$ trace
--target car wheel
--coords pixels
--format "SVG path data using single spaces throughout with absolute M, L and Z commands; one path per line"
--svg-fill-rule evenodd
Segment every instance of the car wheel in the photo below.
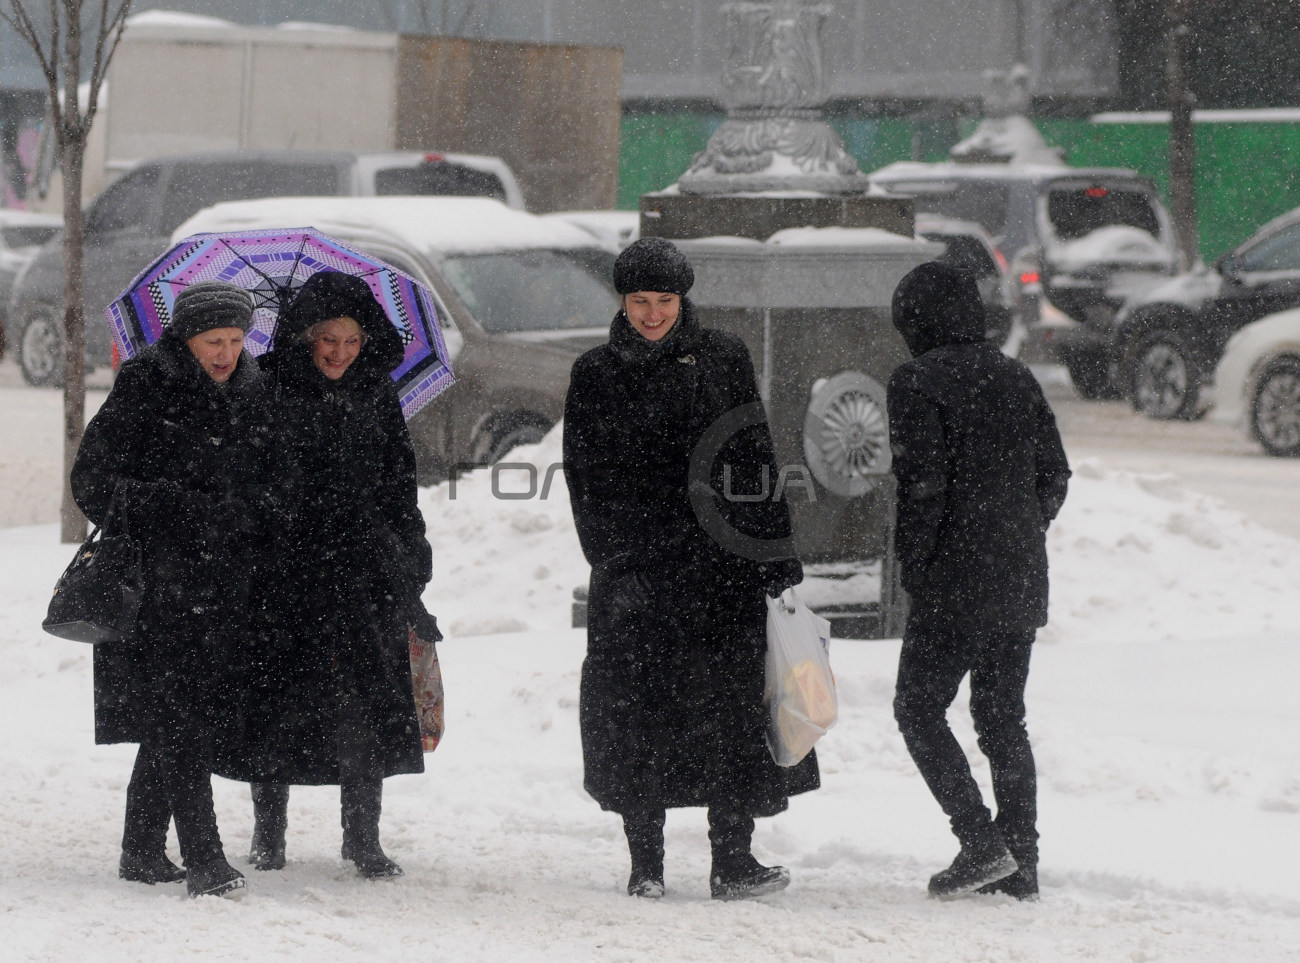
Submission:
M 545 428 L 534 422 L 519 423 L 494 430 L 487 445 L 483 463 L 489 465 L 498 463 L 512 450 L 521 446 L 540 443 L 547 433 Z
M 1144 335 L 1132 356 L 1132 401 L 1134 409 L 1157 419 L 1193 419 L 1197 413 L 1201 375 L 1199 367 L 1183 339 L 1172 331 L 1158 330 Z
M 1099 400 L 1114 399 L 1120 396 L 1111 379 L 1107 365 L 1103 360 L 1093 359 L 1072 358 L 1065 363 L 1070 379 L 1078 394 L 1086 400 Z
M 61 327 L 56 319 L 53 309 L 44 306 L 31 309 L 19 334 L 17 344 L 18 362 L 24 378 L 30 385 L 39 386 L 57 385 L 62 381 L 63 367 L 63 339 Z
M 1300 457 L 1300 358 L 1285 357 L 1272 362 L 1260 377 L 1255 391 L 1250 414 L 1252 434 L 1270 455 L 1281 457 Z

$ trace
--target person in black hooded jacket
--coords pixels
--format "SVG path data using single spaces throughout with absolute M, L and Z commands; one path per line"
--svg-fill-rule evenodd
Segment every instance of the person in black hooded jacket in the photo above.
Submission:
M 815 753 L 788 770 L 775 765 L 765 743 L 764 679 L 765 623 L 764 590 L 774 596 L 803 578 L 798 558 L 779 555 L 761 562 L 742 557 L 712 536 L 692 506 L 691 479 L 717 492 L 719 464 L 731 465 L 734 491 L 752 491 L 764 470 L 774 480 L 778 474 L 748 350 L 738 337 L 701 327 L 687 294 L 694 271 L 673 244 L 658 238 L 644 238 L 627 247 L 615 262 L 614 283 L 623 300 L 606 344 L 587 352 L 574 364 L 564 417 L 564 465 L 577 531 L 591 571 L 587 652 L 581 679 L 580 712 L 585 788 L 603 808 L 621 814 L 633 864 L 627 893 L 644 898 L 662 898 L 665 808 L 707 805 L 713 858 L 710 882 L 714 899 L 748 898 L 786 887 L 790 874 L 782 867 L 763 867 L 750 852 L 755 816 L 771 816 L 787 807 L 787 796 L 818 787 Z M 737 533 L 775 546 L 791 534 L 787 504 L 765 498 L 725 504 L 725 521 Z M 731 413 L 758 412 L 742 422 L 694 478 L 691 463 L 709 428 Z
M 965 271 L 932 261 L 913 270 L 897 285 L 892 304 L 893 319 L 914 357 L 892 372 L 887 394 L 894 473 L 898 481 L 896 548 L 911 606 L 901 650 L 894 709 L 905 742 L 924 779 L 949 818 L 962 849 L 952 865 L 929 881 L 933 895 L 952 896 L 986 887 L 1024 899 L 1037 896 L 1036 776 L 1025 721 L 1024 693 L 1034 633 L 1047 621 L 1048 579 L 1045 533 L 1064 501 L 1070 472 L 1053 414 L 1030 370 L 986 340 L 984 310 L 973 278 Z M 990 762 L 998 818 L 990 817 L 965 756 L 946 723 L 946 712 L 967 672 L 971 677 L 971 709 L 980 747 Z
M 402 869 L 385 855 L 378 840 L 383 777 L 424 771 L 423 753 L 409 664 L 409 628 L 426 617 L 418 595 L 431 576 L 431 552 L 418 506 L 414 450 L 390 373 L 402 360 L 404 349 L 397 331 L 363 279 L 328 271 L 311 276 L 278 319 L 273 349 L 260 359 L 275 398 L 278 443 L 291 449 L 302 476 L 301 509 L 276 548 L 277 570 L 269 588 L 259 640 L 246 668 L 243 743 L 222 747 L 215 773 L 252 783 L 255 821 L 250 860 L 259 870 L 284 867 L 289 784 L 339 784 L 344 855 L 367 878 L 401 875 Z
M 159 340 L 123 366 L 108 398 L 87 427 L 69 478 L 73 495 L 88 518 L 100 525 L 111 510 L 142 546 L 144 595 L 135 631 L 126 642 L 94 646 L 95 742 L 140 742 L 127 794 L 119 876 L 146 883 L 186 880 L 190 896 L 230 893 L 243 888 L 245 880 L 224 858 L 213 807 L 209 769 L 214 740 L 237 721 L 226 710 L 224 685 L 243 645 L 249 615 L 250 585 L 264 574 L 261 544 L 292 507 L 277 477 L 281 470 L 271 436 L 264 377 L 242 347 L 254 311 L 249 293 L 228 283 L 210 281 L 193 284 L 176 297 L 170 322 Z M 172 864 L 164 853 L 168 824 L 174 817 L 185 871 Z

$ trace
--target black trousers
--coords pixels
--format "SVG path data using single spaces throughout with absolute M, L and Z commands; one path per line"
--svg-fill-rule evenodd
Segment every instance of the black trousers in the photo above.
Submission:
M 953 831 L 965 848 L 984 849 L 999 833 L 1021 865 L 1037 864 L 1036 795 L 1036 769 L 1025 725 L 1024 694 L 1035 632 L 979 632 L 959 634 L 908 625 L 901 650 L 894 706 L 895 717 L 908 749 L 926 783 L 950 821 Z M 975 781 L 967 759 L 947 723 L 946 712 L 956 696 L 961 681 L 970 673 L 970 707 L 980 749 L 990 762 L 998 818 L 992 819 Z
M 168 824 L 174 816 L 183 864 L 188 868 L 224 857 L 214 811 L 210 775 L 202 730 L 178 721 L 175 727 L 149 734 L 139 747 L 127 791 L 123 851 L 133 855 L 147 857 L 164 852 Z

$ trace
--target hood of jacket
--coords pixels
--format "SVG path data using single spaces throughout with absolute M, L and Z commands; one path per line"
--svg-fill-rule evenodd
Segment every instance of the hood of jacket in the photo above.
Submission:
M 340 317 L 350 317 L 356 320 L 367 338 L 358 356 L 339 381 L 345 386 L 359 380 L 369 380 L 379 374 L 386 376 L 403 360 L 405 349 L 400 336 L 364 279 L 336 272 L 321 272 L 309 278 L 278 318 L 272 350 L 260 361 L 265 369 L 309 378 L 313 372 L 324 380 L 311 358 L 311 345 L 302 339 L 303 333 L 319 322 Z
M 967 271 L 937 262 L 927 262 L 914 269 L 905 276 L 895 290 L 891 304 L 893 324 L 903 337 L 913 356 L 917 357 L 935 348 L 949 344 L 978 343 L 986 340 L 986 325 L 985 312 L 974 277 Z

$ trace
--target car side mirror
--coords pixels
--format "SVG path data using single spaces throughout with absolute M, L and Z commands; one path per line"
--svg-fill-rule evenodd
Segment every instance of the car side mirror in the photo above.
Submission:
M 1215 270 L 1231 283 L 1240 283 L 1241 279 L 1241 272 L 1240 267 L 1233 254 L 1229 253 L 1219 258 L 1215 263 Z

